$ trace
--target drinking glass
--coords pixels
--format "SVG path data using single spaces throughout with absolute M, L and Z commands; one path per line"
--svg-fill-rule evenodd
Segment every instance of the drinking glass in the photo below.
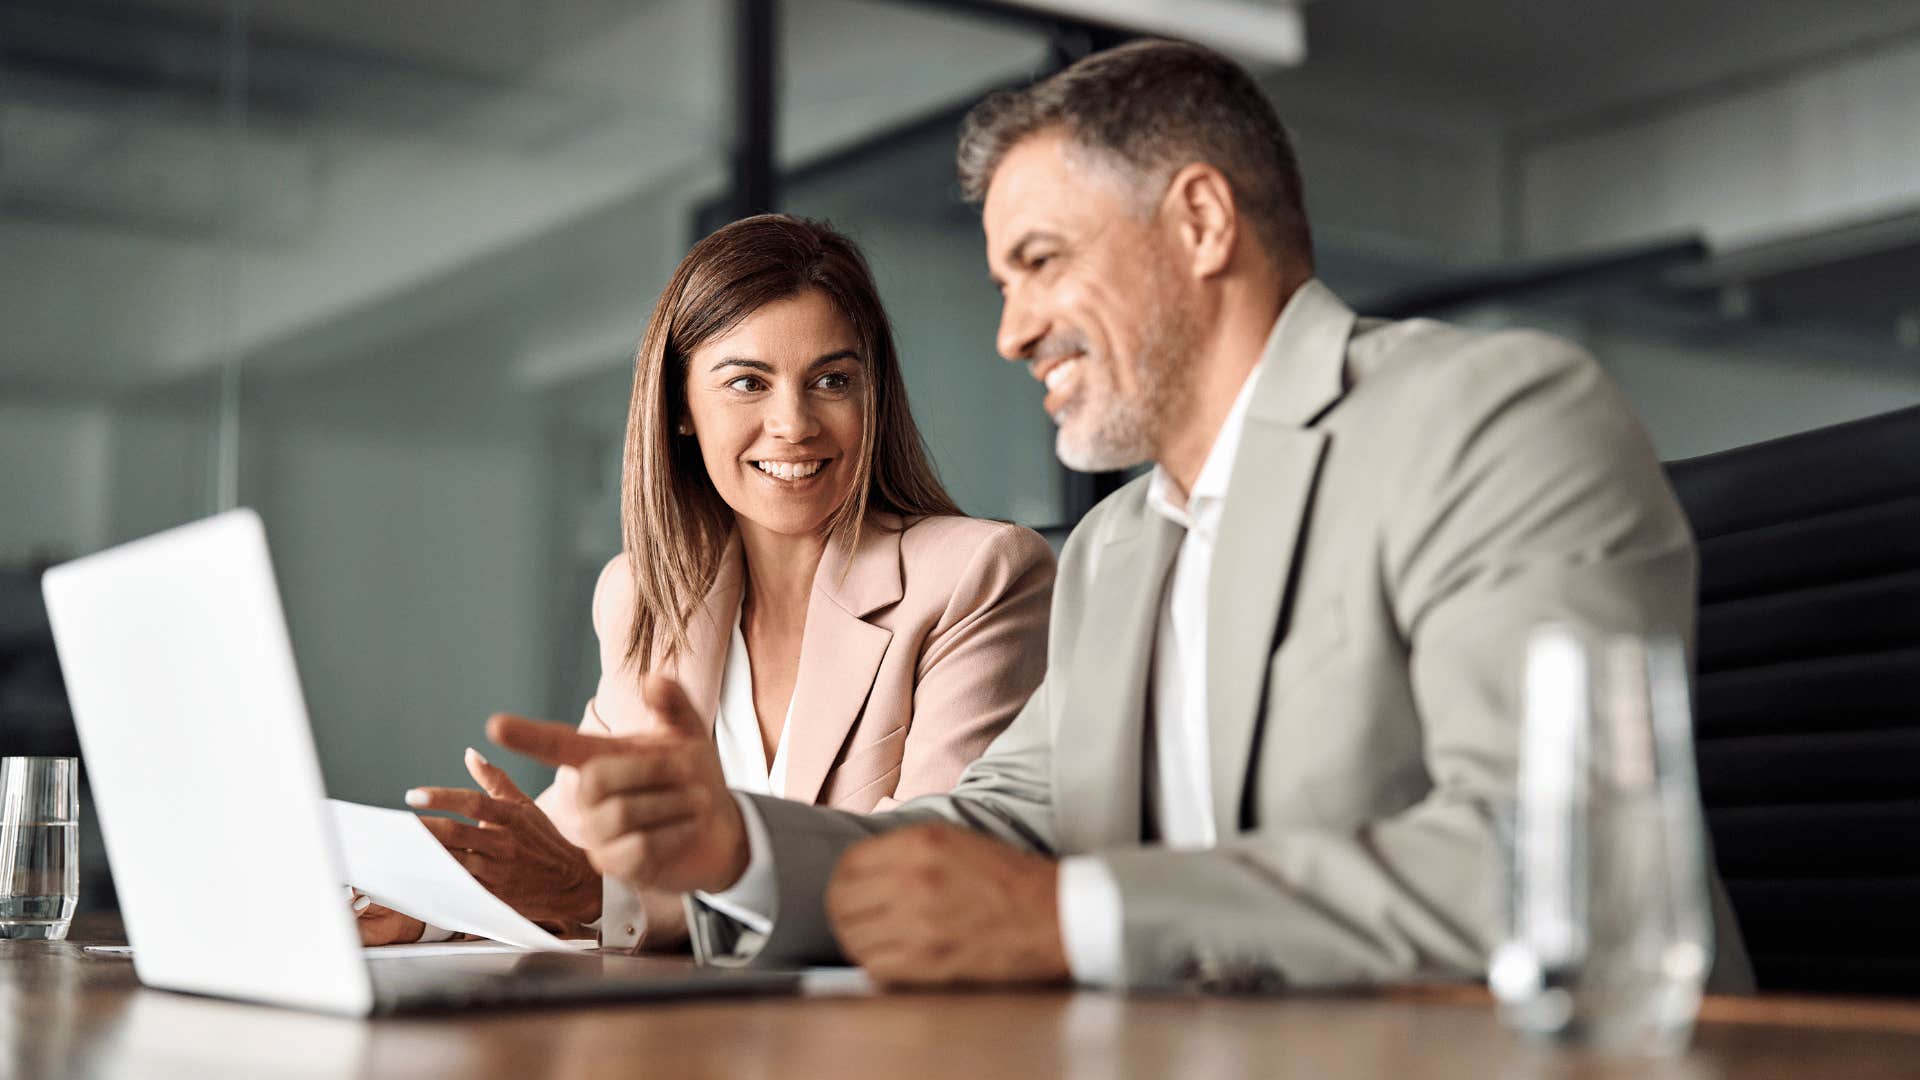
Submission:
M 1712 950 L 1702 816 L 1694 768 L 1687 661 L 1678 641 L 1626 635 L 1592 636 L 1555 625 L 1536 629 L 1528 644 L 1517 793 L 1505 853 L 1503 938 L 1492 959 L 1488 978 L 1507 1026 L 1528 1036 L 1586 1044 L 1603 1050 L 1671 1054 L 1685 1048 L 1697 1013 Z
M 78 889 L 78 850 L 77 761 L 71 757 L 0 757 L 0 939 L 65 939 L 75 909 Z

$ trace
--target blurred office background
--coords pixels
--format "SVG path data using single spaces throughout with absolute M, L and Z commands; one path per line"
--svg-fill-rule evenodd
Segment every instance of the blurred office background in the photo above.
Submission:
M 41 567 L 240 503 L 267 520 L 330 792 L 388 806 L 411 784 L 464 782 L 459 753 L 495 709 L 574 720 L 598 674 L 586 606 L 597 568 L 618 548 L 619 455 L 632 349 L 658 289 L 697 231 L 759 204 L 832 219 L 867 245 L 900 335 L 913 401 L 944 476 L 967 511 L 1042 526 L 1070 522 L 1109 481 L 1063 473 L 1034 386 L 992 354 L 998 300 L 987 280 L 976 213 L 956 199 L 950 159 L 957 117 L 987 89 L 1020 82 L 1144 28 L 1233 43 L 1269 88 L 1303 155 L 1324 277 L 1360 310 L 1545 327 L 1591 347 L 1634 400 L 1665 457 L 1684 457 L 1920 402 L 1920 12 L 1910 0 L 1531 0 L 1375 0 L 1005 3 L 972 0 L 0 0 L 0 754 L 75 752 L 37 590 Z M 103 882 L 83 891 L 83 908 L 109 901 Z

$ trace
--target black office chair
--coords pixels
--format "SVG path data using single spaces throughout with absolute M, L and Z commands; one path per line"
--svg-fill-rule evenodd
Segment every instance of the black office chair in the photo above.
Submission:
M 1913 408 L 1672 464 L 1667 469 L 1699 540 L 1701 571 L 1698 639 L 1697 752 L 1701 786 L 1718 862 L 1764 990 L 1920 993 L 1920 408 Z

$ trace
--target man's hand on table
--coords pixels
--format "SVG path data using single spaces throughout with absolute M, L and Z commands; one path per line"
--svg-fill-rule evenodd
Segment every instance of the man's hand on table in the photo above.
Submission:
M 961 984 L 1065 982 L 1070 976 L 1057 914 L 1057 862 L 953 825 L 929 823 L 892 831 L 851 847 L 838 864 L 826 894 L 826 909 L 835 934 L 847 956 L 884 984 L 914 986 Z
M 574 767 L 578 773 L 577 795 L 581 835 L 593 867 L 640 889 L 720 892 L 734 885 L 746 869 L 749 854 L 744 820 L 725 783 L 716 747 L 677 683 L 660 675 L 645 678 L 642 696 L 658 726 L 657 733 L 620 737 L 588 736 L 566 725 L 497 714 L 488 721 L 488 736 L 501 746 L 552 765 Z

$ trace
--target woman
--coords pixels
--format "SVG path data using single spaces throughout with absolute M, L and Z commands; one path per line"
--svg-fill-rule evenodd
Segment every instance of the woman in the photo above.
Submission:
M 864 813 L 949 787 L 1018 710 L 1042 678 L 1053 559 L 1043 539 L 1028 529 L 962 517 L 934 473 L 908 408 L 890 326 L 864 259 L 850 240 L 821 224 L 782 215 L 762 215 L 726 225 L 690 250 L 659 300 L 640 346 L 628 423 L 623 486 L 624 553 L 605 566 L 592 601 L 603 675 L 580 727 L 595 734 L 642 735 L 654 727 L 640 698 L 640 674 L 651 669 L 675 676 L 701 716 L 710 718 L 729 785 Z M 608 892 L 621 909 L 602 912 L 602 883 L 575 843 L 573 771 L 566 768 L 536 802 L 470 748 L 466 764 L 484 792 L 430 787 L 407 793 L 410 806 L 461 813 L 479 823 L 423 819 L 471 873 L 528 917 L 566 931 L 600 924 L 604 943 L 668 946 L 685 939 L 677 896 L 631 896 Z M 362 939 L 372 944 L 420 939 L 425 927 L 404 915 L 361 902 Z

